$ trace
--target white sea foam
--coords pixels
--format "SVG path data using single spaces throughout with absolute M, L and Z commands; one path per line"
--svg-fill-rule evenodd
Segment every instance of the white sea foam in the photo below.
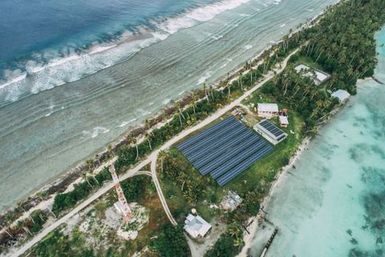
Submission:
M 197 85 L 199 85 L 205 83 L 207 79 L 211 77 L 212 75 L 212 71 L 206 71 L 203 76 L 199 78 L 196 84 Z
M 119 126 L 120 128 L 124 127 L 137 120 L 137 118 L 132 118 L 134 119 L 131 119 L 127 121 L 123 121 Z
M 166 99 L 163 101 L 162 102 L 163 105 L 168 105 L 166 104 L 170 103 L 171 99 Z
M 160 29 L 170 34 L 173 34 L 182 29 L 188 28 L 193 26 L 200 22 L 208 21 L 212 19 L 219 14 L 224 12 L 235 8 L 241 5 L 250 1 L 251 0 L 226 0 L 219 2 L 194 9 L 190 11 L 183 15 L 173 18 L 167 20 L 159 24 L 156 24 Z
M 144 28 L 137 28 L 140 37 L 129 32 L 123 33 L 119 40 L 113 43 L 94 44 L 88 49 L 79 50 L 73 46 L 69 46 L 58 51 L 52 50 L 47 50 L 43 52 L 33 54 L 33 59 L 19 64 L 24 67 L 26 71 L 16 70 L 3 72 L 4 81 L 0 81 L 0 93 L 4 95 L 4 99 L 8 101 L 17 101 L 22 94 L 37 94 L 42 91 L 51 89 L 58 86 L 81 79 L 85 76 L 92 74 L 109 67 L 129 57 L 142 49 L 160 41 L 167 39 L 170 35 L 182 29 L 191 27 L 199 23 L 212 19 L 219 14 L 237 7 L 251 0 L 223 0 L 223 1 L 196 8 L 188 11 L 178 16 L 154 23 L 160 30 L 151 32 Z M 212 35 L 213 40 L 220 40 L 224 35 Z
M 27 74 L 19 70 L 10 71 L 12 70 L 7 70 L 4 72 L 5 77 L 9 78 L 8 79 L 6 82 L 2 82 L 0 85 L 0 90 L 5 89 L 9 86 L 15 84 L 16 84 L 22 81 L 26 78 Z
M 90 131 L 84 130 L 83 133 L 84 136 L 87 137 L 95 138 L 96 137 L 100 134 L 104 134 L 109 132 L 110 130 L 104 127 L 101 127 L 97 126 L 99 127 L 94 127 L 92 131 Z
M 253 46 L 249 44 L 247 45 L 246 46 L 245 44 L 244 49 L 248 50 L 252 48 Z

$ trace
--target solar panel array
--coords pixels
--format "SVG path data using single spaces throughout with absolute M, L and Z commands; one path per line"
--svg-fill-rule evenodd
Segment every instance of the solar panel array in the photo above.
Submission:
M 211 127 L 179 144 L 177 147 L 199 172 L 203 175 L 210 174 L 217 182 L 221 186 L 225 185 L 248 168 L 254 163 L 272 151 L 273 146 L 253 131 L 245 126 L 232 116 Z
M 259 125 L 260 125 L 272 134 L 278 141 L 284 137 L 286 136 L 285 132 L 280 129 L 275 125 L 269 121 L 268 120 L 264 120 L 259 123 Z

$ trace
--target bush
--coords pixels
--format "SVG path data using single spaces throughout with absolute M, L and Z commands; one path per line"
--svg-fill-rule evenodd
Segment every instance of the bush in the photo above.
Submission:
M 150 244 L 150 247 L 158 253 L 160 257 L 187 257 L 191 256 L 191 253 L 182 229 L 180 226 L 175 227 L 170 224 L 165 224 L 161 229 L 160 235 Z

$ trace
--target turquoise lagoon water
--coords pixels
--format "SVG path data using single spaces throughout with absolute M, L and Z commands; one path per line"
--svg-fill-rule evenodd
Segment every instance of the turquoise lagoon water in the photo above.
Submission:
M 0 136 L 0 211 L 80 161 L 92 155 L 125 132 L 129 127 L 137 124 L 156 112 L 171 100 L 178 98 L 193 88 L 201 87 L 203 82 L 212 82 L 246 61 L 274 41 L 278 40 L 291 29 L 320 13 L 328 5 L 333 4 L 337 0 L 194 0 L 182 1 L 160 0 L 149 1 L 131 0 L 102 1 L 98 0 L 36 1 L 4 0 L 0 4 Z
M 268 217 L 280 230 L 267 254 L 270 257 L 381 257 L 385 256 L 385 85 L 380 85 L 371 80 L 359 82 L 357 96 L 353 97 L 344 109 L 325 127 L 321 129 L 320 134 L 310 145 L 296 165 L 296 169 L 292 169 L 285 177 L 281 185 L 275 189 L 272 199 L 267 208 Z M 378 43 L 379 63 L 376 72 L 376 77 L 385 82 L 385 49 L 382 44 L 385 43 L 385 29 L 377 34 Z

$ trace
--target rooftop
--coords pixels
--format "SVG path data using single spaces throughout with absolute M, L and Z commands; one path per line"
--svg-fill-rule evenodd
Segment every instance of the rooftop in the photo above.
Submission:
M 227 195 L 225 196 L 221 202 L 221 206 L 224 210 L 228 210 L 232 211 L 234 210 L 242 203 L 243 199 L 236 193 L 232 191 L 229 191 Z
M 350 95 L 346 90 L 338 89 L 338 90 L 332 93 L 332 97 L 335 97 L 339 99 L 339 101 L 343 102 L 347 100 L 350 96 Z
M 289 124 L 288 117 L 286 116 L 280 115 L 279 118 L 280 124 L 284 125 L 288 125 Z
M 189 214 L 186 218 L 184 228 L 187 233 L 194 238 L 203 237 L 204 237 L 211 228 L 212 226 L 201 217 L 199 215 L 195 216 L 191 214 Z
M 278 105 L 275 103 L 258 103 L 258 112 L 278 112 L 279 110 Z
M 281 141 L 287 137 L 287 134 L 282 130 L 276 126 L 276 125 L 269 121 L 265 119 L 261 121 L 254 126 L 254 129 L 260 133 L 267 139 L 274 144 L 275 144 Z
M 305 73 L 303 75 L 307 77 L 312 78 L 315 84 L 318 85 L 319 85 L 325 81 L 330 78 L 330 75 L 322 71 L 315 69 L 303 64 L 301 64 L 297 66 L 296 65 L 295 69 L 298 73 L 303 72 Z

